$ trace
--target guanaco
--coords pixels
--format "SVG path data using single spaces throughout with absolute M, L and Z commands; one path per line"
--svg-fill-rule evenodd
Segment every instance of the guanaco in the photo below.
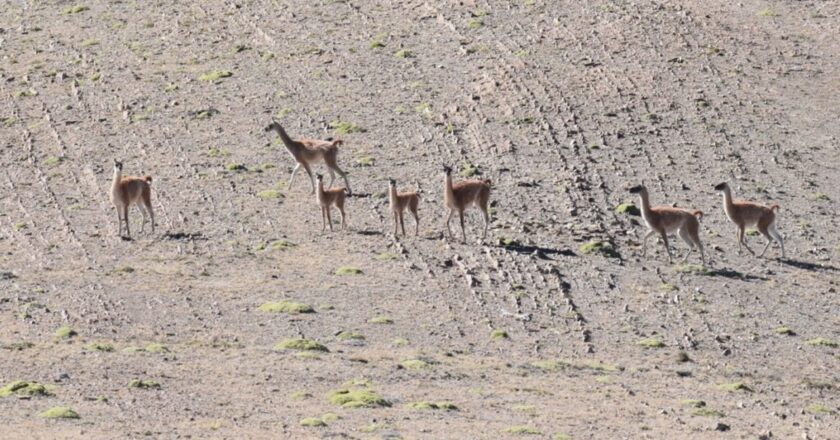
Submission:
M 672 253 L 668 241 L 667 234 L 677 231 L 679 236 L 689 245 L 689 250 L 681 262 L 686 262 L 696 245 L 700 251 L 702 260 L 705 265 L 705 257 L 703 247 L 699 237 L 699 220 L 703 215 L 702 211 L 696 210 L 691 211 L 667 206 L 661 206 L 651 207 L 647 189 L 642 185 L 638 185 L 629 189 L 629 193 L 640 194 L 642 209 L 642 216 L 649 230 L 643 239 L 643 257 L 646 256 L 646 246 L 648 239 L 656 233 L 660 234 L 668 253 L 669 263 L 673 262 Z
M 463 239 L 466 243 L 466 238 L 464 226 L 464 211 L 470 206 L 476 206 L 483 212 L 484 220 L 484 231 L 482 237 L 482 241 L 486 238 L 489 222 L 488 206 L 490 197 L 491 183 L 491 179 L 484 179 L 480 180 L 476 179 L 463 181 L 453 184 L 451 175 L 452 171 L 451 167 L 444 165 L 443 169 L 445 174 L 444 193 L 444 202 L 449 211 L 446 221 L 446 227 L 450 238 L 453 237 L 450 227 L 451 218 L 456 210 L 459 215 Z
M 330 231 L 332 231 L 331 212 L 331 206 L 335 205 L 341 213 L 341 228 L 343 231 L 346 227 L 345 212 L 344 207 L 346 195 L 345 188 L 342 187 L 333 189 L 324 189 L 323 180 L 323 175 L 317 173 L 317 200 L 321 208 L 323 224 L 322 232 L 326 229 L 326 225 L 329 224 Z
M 389 182 L 389 195 L 390 207 L 394 216 L 394 235 L 397 236 L 397 223 L 401 228 L 404 237 L 406 234 L 404 224 L 404 212 L 407 207 L 415 219 L 415 236 L 419 235 L 419 224 L 418 209 L 420 198 L 417 192 L 408 192 L 398 193 L 396 186 L 396 180 L 390 177 Z
M 775 211 L 779 210 L 779 205 L 766 206 L 746 201 L 733 201 L 731 190 L 728 183 L 724 182 L 714 186 L 715 190 L 723 193 L 724 199 L 724 209 L 728 218 L 737 225 L 738 232 L 739 255 L 743 245 L 752 255 L 756 255 L 746 242 L 745 233 L 745 228 L 755 226 L 758 230 L 768 241 L 759 257 L 763 256 L 774 239 L 781 246 L 782 258 L 786 257 L 782 238 L 776 228 L 775 223 L 776 216 Z
M 139 208 L 143 217 L 143 221 L 141 227 L 141 232 L 144 232 L 147 213 L 151 219 L 151 223 L 152 233 L 154 233 L 155 224 L 153 211 L 151 203 L 151 188 L 152 176 L 139 177 L 131 176 L 122 176 L 123 163 L 115 159 L 114 162 L 114 172 L 110 196 L 111 201 L 116 209 L 118 218 L 118 234 L 122 237 L 122 224 L 124 218 L 127 237 L 130 237 L 130 231 L 128 213 L 131 205 L 136 204 Z
M 315 184 L 311 168 L 312 165 L 323 160 L 327 167 L 331 178 L 328 188 L 331 187 L 334 181 L 336 172 L 343 178 L 347 189 L 347 195 L 351 194 L 350 184 L 346 173 L 337 165 L 338 145 L 343 144 L 343 140 L 331 140 L 333 141 L 306 139 L 292 140 L 278 122 L 272 121 L 265 129 L 266 132 L 274 130 L 280 137 L 285 146 L 297 163 L 291 174 L 289 185 L 289 189 L 291 189 L 296 174 L 301 165 L 309 175 L 313 195 L 315 192 Z

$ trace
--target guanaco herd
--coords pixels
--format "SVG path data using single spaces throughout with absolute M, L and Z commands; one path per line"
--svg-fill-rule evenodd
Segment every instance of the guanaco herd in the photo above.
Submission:
M 345 200 L 352 194 L 347 174 L 338 166 L 339 140 L 291 139 L 281 125 L 273 121 L 265 128 L 266 132 L 275 131 L 296 162 L 288 184 L 290 190 L 297 172 L 302 167 L 307 172 L 322 215 L 322 233 L 328 227 L 332 231 L 331 210 L 334 205 L 341 214 L 341 230 L 346 229 Z M 703 211 L 682 209 L 668 206 L 651 206 L 648 190 L 641 184 L 628 189 L 630 193 L 640 195 L 641 213 L 648 230 L 643 240 L 642 255 L 646 256 L 647 242 L 650 237 L 658 234 L 665 246 L 670 264 L 674 261 L 667 235 L 676 232 L 690 248 L 681 261 L 686 261 L 697 246 L 704 264 L 706 260 L 702 243 L 699 237 L 699 222 L 703 216 Z M 783 240 L 775 225 L 777 205 L 766 206 L 753 202 L 733 200 L 731 188 L 724 181 L 713 188 L 724 196 L 724 210 L 728 218 L 737 226 L 739 254 L 744 247 L 754 256 L 756 254 L 745 242 L 745 228 L 754 227 L 767 239 L 764 249 L 758 256 L 762 257 L 774 240 L 779 244 L 783 259 L 785 255 Z M 462 237 L 465 243 L 464 212 L 473 205 L 482 211 L 484 221 L 483 241 L 486 237 L 490 218 L 488 210 L 492 183 L 489 179 L 470 179 L 453 183 L 451 167 L 444 165 L 444 205 L 449 211 L 446 221 L 447 236 L 454 238 L 449 224 L 456 211 L 459 215 Z M 131 205 L 138 205 L 143 217 L 141 232 L 145 230 L 146 216 L 150 217 L 153 234 L 155 225 L 151 201 L 151 176 L 138 177 L 122 175 L 123 164 L 115 159 L 113 180 L 110 197 L 118 216 L 118 232 L 122 237 L 122 225 L 125 220 L 126 235 L 130 237 L 128 214 Z M 415 236 L 419 235 L 419 215 L 420 195 L 416 192 L 398 192 L 396 179 L 390 178 L 388 192 L 390 208 L 394 217 L 394 235 L 397 236 L 399 225 L 405 237 L 404 213 L 407 209 L 415 219 Z M 329 171 L 330 181 L 325 189 L 321 173 L 313 176 L 312 166 L 323 161 Z M 332 188 L 336 173 L 344 179 L 345 187 Z

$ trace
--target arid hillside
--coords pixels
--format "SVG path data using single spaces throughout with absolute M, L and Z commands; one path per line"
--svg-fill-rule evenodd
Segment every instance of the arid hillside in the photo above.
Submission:
M 828 1 L 406 1 L 12 1 L 0 9 L 0 380 L 0 437 L 12 439 L 341 439 L 840 439 L 840 231 L 837 227 L 840 167 L 840 3 Z M 321 232 L 321 213 L 302 169 L 289 189 L 294 160 L 267 126 L 275 119 L 295 138 L 341 139 L 338 161 L 352 183 L 347 231 Z M 696 251 L 682 264 L 687 245 L 672 235 L 673 265 L 656 236 L 641 250 L 646 229 L 630 186 L 645 183 L 654 204 L 704 211 L 699 230 L 707 262 Z M 787 255 L 773 244 L 762 259 L 738 250 L 737 231 L 713 186 L 727 180 L 738 198 L 779 206 L 777 223 Z M 465 244 L 453 218 L 454 239 L 446 238 L 443 164 L 453 167 L 455 179 L 492 179 L 490 232 L 482 243 L 480 211 L 468 210 Z M 109 200 L 114 158 L 125 162 L 125 175 L 150 176 L 157 230 L 140 232 L 141 214 L 130 212 L 133 240 L 118 237 L 116 212 Z M 420 235 L 395 238 L 387 194 L 389 177 L 403 190 L 420 190 Z M 766 239 L 749 229 L 746 242 L 758 253 Z

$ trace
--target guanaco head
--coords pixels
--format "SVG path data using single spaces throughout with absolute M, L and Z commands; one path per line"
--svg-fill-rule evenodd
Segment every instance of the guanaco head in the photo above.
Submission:
M 447 176 L 451 174 L 452 170 L 452 168 L 447 165 L 443 165 L 443 170 L 444 172 Z
M 278 122 L 272 120 L 272 121 L 269 125 L 265 127 L 264 131 L 266 132 L 270 132 L 270 131 L 279 129 L 280 127 L 279 123 L 276 123 Z
M 629 192 L 634 194 L 646 192 L 646 188 L 642 185 L 637 185 L 628 189 Z
M 319 183 L 322 182 L 323 178 L 323 175 L 321 174 L 316 174 L 316 179 Z
M 396 185 L 396 180 L 392 178 L 390 178 L 388 179 L 389 183 L 389 187 L 395 187 Z
M 122 171 L 123 167 L 123 163 L 115 159 L 114 160 L 114 167 L 115 171 Z
M 728 188 L 728 185 L 725 181 L 714 186 L 714 189 L 717 191 L 723 191 Z

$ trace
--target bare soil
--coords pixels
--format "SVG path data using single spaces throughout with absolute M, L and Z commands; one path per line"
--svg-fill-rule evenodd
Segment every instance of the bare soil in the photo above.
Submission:
M 45 384 L 51 396 L 0 396 L 2 438 L 103 438 L 540 438 L 563 439 L 840 438 L 840 338 L 838 180 L 840 121 L 840 3 L 824 1 L 411 1 L 89 1 L 81 3 L 24 0 L 4 3 L 0 16 L 0 323 L 0 388 L 18 379 Z M 349 232 L 321 233 L 321 216 L 304 173 L 288 188 L 293 161 L 274 135 L 262 130 L 275 117 L 295 137 L 342 138 L 339 161 L 349 174 L 355 195 L 348 199 Z M 687 265 L 669 264 L 662 243 L 650 240 L 647 258 L 641 258 L 642 219 L 614 210 L 624 202 L 638 202 L 625 189 L 644 181 L 656 203 L 703 210 L 701 237 L 710 261 L 703 269 L 695 252 Z M 739 197 L 780 206 L 778 225 L 786 240 L 787 260 L 774 245 L 763 259 L 738 253 L 734 230 L 711 186 L 729 180 Z M 489 238 L 480 244 L 481 216 L 470 211 L 467 243 L 444 238 L 441 168 L 445 162 L 464 174 L 493 179 L 493 218 Z M 157 231 L 140 235 L 140 211 L 132 211 L 133 240 L 120 240 L 108 192 L 113 158 L 124 160 L 127 174 L 152 175 Z M 388 176 L 404 190 L 422 189 L 421 237 L 395 238 L 386 195 Z M 330 391 L 376 392 L 390 406 L 350 408 L 330 403 Z M 259 306 L 284 299 L 310 305 L 315 313 L 264 312 Z M 277 350 L 274 345 L 298 337 L 320 342 L 328 351 Z M 73 408 L 80 418 L 48 420 L 39 414 L 57 405 Z M 458 409 L 416 409 L 415 402 L 449 402 Z M 594 241 L 610 245 L 613 252 L 584 252 L 580 247 Z M 159 387 L 129 387 L 133 379 L 158 382 Z M 751 235 L 751 248 L 761 250 L 765 240 Z M 685 253 L 686 245 L 674 237 L 675 253 Z M 56 336 L 67 325 L 76 335 Z

